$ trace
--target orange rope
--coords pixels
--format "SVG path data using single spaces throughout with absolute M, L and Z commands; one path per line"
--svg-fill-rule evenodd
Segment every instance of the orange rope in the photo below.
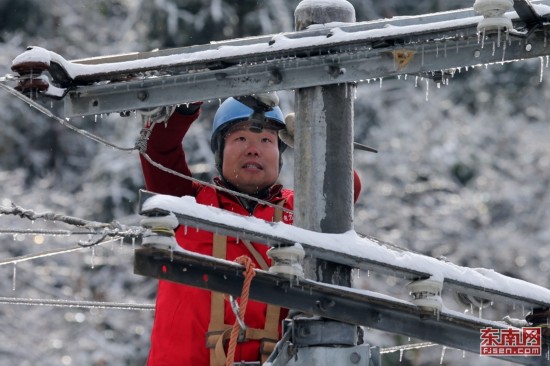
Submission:
M 242 255 L 234 260 L 245 267 L 244 274 L 245 276 L 243 286 L 241 293 L 241 299 L 239 307 L 239 318 L 244 321 L 249 296 L 250 286 L 252 279 L 255 276 L 254 265 L 252 261 L 248 256 Z M 240 327 L 238 320 L 236 319 L 232 327 L 226 360 L 226 366 L 233 366 L 235 353 Z

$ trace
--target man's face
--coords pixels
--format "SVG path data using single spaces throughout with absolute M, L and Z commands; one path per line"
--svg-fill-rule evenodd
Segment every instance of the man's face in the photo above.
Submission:
M 225 136 L 223 155 L 222 171 L 224 178 L 242 192 L 248 194 L 254 194 L 263 189 L 270 186 L 275 183 L 279 174 L 279 152 L 277 131 L 271 129 L 255 130 L 250 130 L 245 123 L 232 129 Z

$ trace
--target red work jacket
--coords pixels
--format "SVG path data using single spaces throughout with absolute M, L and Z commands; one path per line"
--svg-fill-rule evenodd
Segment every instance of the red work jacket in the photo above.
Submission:
M 210 351 L 206 346 L 206 336 L 210 320 L 210 291 L 161 280 L 159 280 L 154 323 L 151 338 L 151 347 L 148 360 L 148 366 L 175 365 L 210 366 Z M 249 216 L 250 214 L 235 196 L 184 179 L 158 169 L 150 164 L 142 156 L 142 166 L 147 189 L 157 193 L 178 196 L 188 195 L 195 196 L 198 203 L 215 206 L 239 214 Z M 187 175 L 191 175 L 185 157 L 181 142 L 193 121 L 198 117 L 199 112 L 189 116 L 184 116 L 175 112 L 166 124 L 156 124 L 147 144 L 147 154 L 155 161 L 169 168 Z M 179 227 L 176 231 L 177 242 L 182 248 L 207 255 L 212 255 L 212 233 L 192 228 Z M 253 328 L 264 328 L 266 304 L 249 300 L 244 323 Z M 256 361 L 260 359 L 258 340 L 238 344 L 235 356 L 235 361 Z M 265 200 L 275 204 L 284 199 L 284 208 L 293 209 L 294 198 L 293 191 L 284 189 L 279 185 L 274 185 Z M 235 238 L 227 237 L 227 260 L 233 260 L 241 255 L 248 255 L 260 269 L 260 266 L 244 245 L 237 243 Z M 253 216 L 268 221 L 273 221 L 274 207 L 258 204 L 253 212 Z M 225 305 L 225 324 L 233 324 L 235 320 L 233 312 L 226 300 Z M 254 246 L 269 265 L 270 261 L 266 254 L 268 246 L 254 242 Z M 360 180 L 355 173 L 354 186 L 356 200 L 360 190 Z M 283 222 L 291 224 L 293 220 L 292 214 L 283 212 Z M 284 309 L 281 313 L 281 321 L 288 313 Z M 221 184 L 219 180 L 215 180 L 216 184 Z

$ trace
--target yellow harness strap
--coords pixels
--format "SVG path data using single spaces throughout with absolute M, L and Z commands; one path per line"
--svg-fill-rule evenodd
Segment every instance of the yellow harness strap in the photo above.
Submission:
M 225 366 L 226 362 L 226 356 L 224 348 L 224 344 L 230 337 L 232 325 L 224 322 L 225 305 L 224 304 L 224 294 L 217 292 L 211 292 L 211 318 L 206 338 L 206 347 L 210 349 L 210 366 Z M 274 349 L 279 335 L 278 331 L 281 307 L 267 304 L 265 324 L 263 329 L 251 328 L 247 327 L 245 331 L 239 336 L 239 342 L 251 340 L 260 340 L 260 345 L 261 363 L 265 362 Z M 213 251 L 212 255 L 217 258 L 226 259 L 227 249 L 227 237 L 219 234 L 214 234 L 213 239 Z M 262 256 L 254 247 L 251 242 L 243 240 L 243 243 L 251 254 L 259 264 L 263 270 L 268 270 L 269 266 Z M 275 222 L 281 221 L 283 212 L 281 208 L 284 204 L 284 200 L 282 200 L 275 209 L 273 220 Z

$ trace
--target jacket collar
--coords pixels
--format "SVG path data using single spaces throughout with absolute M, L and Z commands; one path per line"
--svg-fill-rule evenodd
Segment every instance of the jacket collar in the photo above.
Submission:
M 282 190 L 283 186 L 280 184 L 275 184 L 262 190 L 257 194 L 252 196 L 252 197 L 272 203 L 279 201 L 282 197 Z M 221 177 L 219 176 L 214 178 L 214 183 L 218 186 L 232 190 L 239 191 L 238 189 Z M 243 203 L 242 201 L 243 199 L 226 192 L 218 192 L 221 194 L 229 196 L 236 198 Z M 244 200 L 256 203 L 255 202 L 256 201 Z M 246 207 L 250 205 L 242 204 Z

